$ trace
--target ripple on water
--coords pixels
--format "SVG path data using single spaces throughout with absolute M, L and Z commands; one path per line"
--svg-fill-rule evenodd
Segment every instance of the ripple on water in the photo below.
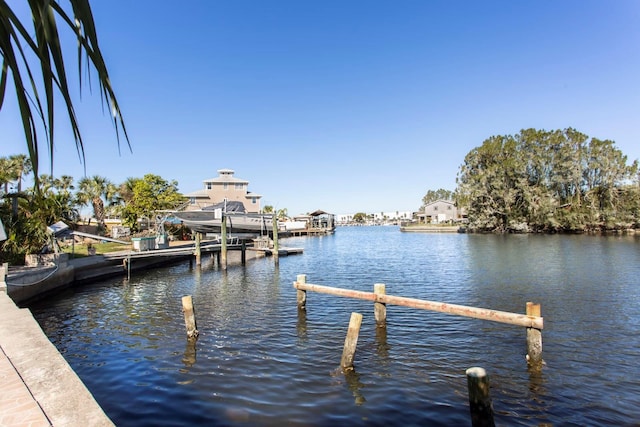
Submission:
M 118 426 L 187 425 L 298 425 L 303 426 L 366 425 L 469 425 L 465 369 L 482 365 L 490 375 L 496 420 L 498 425 L 631 425 L 640 419 L 640 386 L 634 381 L 640 345 L 637 327 L 640 323 L 638 278 L 640 259 L 637 240 L 612 240 L 590 236 L 494 236 L 407 234 L 390 227 L 339 229 L 334 236 L 289 239 L 285 245 L 304 247 L 304 255 L 282 258 L 277 269 L 271 259 L 259 259 L 223 272 L 207 261 L 199 271 L 185 264 L 134 275 L 130 281 L 116 279 L 82 287 L 31 307 L 44 330 Z M 309 293 L 306 313 L 298 313 L 293 282 L 298 274 L 307 274 L 308 283 L 371 291 L 374 283 L 385 283 L 389 294 L 524 313 L 525 301 L 541 302 L 545 325 L 543 333 L 545 366 L 541 371 L 528 371 L 525 362 L 525 331 L 518 327 L 388 305 L 387 329 L 376 328 L 369 302 Z M 353 372 L 345 376 L 338 367 L 350 316 L 355 311 L 364 314 Z M 186 339 L 180 298 L 187 293 L 193 296 L 200 337 L 194 345 Z

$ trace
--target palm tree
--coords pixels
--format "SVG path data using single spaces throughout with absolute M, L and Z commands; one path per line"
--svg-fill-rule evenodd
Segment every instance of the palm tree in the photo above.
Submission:
M 84 145 L 69 89 L 58 24 L 74 33 L 78 44 L 78 54 L 79 84 L 82 89 L 82 75 L 83 57 L 88 71 L 92 68 L 96 71 L 102 99 L 109 109 L 119 146 L 121 130 L 130 149 L 128 136 L 99 46 L 92 12 L 88 0 L 67 0 L 68 8 L 63 8 L 60 0 L 31 0 L 27 2 L 30 8 L 33 26 L 29 31 L 5 0 L 0 0 L 0 54 L 2 58 L 2 67 L 0 73 L 0 108 L 1 112 L 8 81 L 13 81 L 17 103 L 23 125 L 29 159 L 33 168 L 36 191 L 38 191 L 39 148 L 40 124 L 44 130 L 44 135 L 50 155 L 50 166 L 53 170 L 54 136 L 54 117 L 55 93 L 62 97 L 74 136 L 75 143 L 79 154 L 84 162 Z
M 8 194 L 8 186 L 10 183 L 17 182 L 17 192 L 22 191 L 22 179 L 25 175 L 30 173 L 32 170 L 31 161 L 23 154 L 0 158 L 0 184 L 4 184 L 4 192 Z
M 86 177 L 81 179 L 78 184 L 78 190 L 76 197 L 79 204 L 86 205 L 91 204 L 94 216 L 99 226 L 104 226 L 105 212 L 105 202 L 111 204 L 117 191 L 116 187 L 107 178 L 101 177 L 96 175 L 90 178 Z

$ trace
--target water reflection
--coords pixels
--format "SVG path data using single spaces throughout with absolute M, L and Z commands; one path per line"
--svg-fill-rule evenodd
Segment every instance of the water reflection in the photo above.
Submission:
M 197 337 L 190 337 L 192 338 L 187 338 L 186 343 L 184 354 L 182 359 L 182 363 L 188 368 L 193 366 L 196 362 L 196 349 Z
M 297 321 L 296 326 L 297 334 L 298 338 L 301 343 L 305 342 L 307 339 L 307 316 L 306 309 L 298 307 L 297 310 Z
M 376 347 L 376 351 L 382 363 L 386 365 L 389 361 L 389 353 L 390 347 L 387 341 L 387 330 L 386 326 L 382 327 L 377 325 L 375 329 L 376 335 L 375 339 Z
M 463 371 L 470 366 L 484 366 L 491 375 L 497 425 L 583 425 L 606 424 L 631 425 L 640 418 L 640 384 L 634 381 L 639 353 L 640 252 L 637 239 L 608 240 L 586 236 L 494 236 L 406 234 L 389 227 L 354 227 L 324 238 L 297 238 L 288 245 L 304 247 L 304 255 L 282 258 L 276 267 L 271 259 L 258 259 L 222 271 L 208 257 L 198 270 L 185 264 L 134 275 L 129 282 L 118 279 L 77 288 L 31 308 L 47 334 L 117 425 L 270 425 L 469 425 L 469 412 Z M 526 370 L 526 336 L 519 327 L 395 307 L 390 314 L 387 328 L 361 328 L 357 372 L 327 376 L 334 368 L 344 341 L 343 320 L 353 311 L 366 313 L 364 321 L 374 325 L 371 303 L 314 293 L 311 311 L 296 310 L 296 291 L 290 284 L 303 272 L 313 283 L 370 291 L 373 283 L 385 283 L 390 294 L 523 313 L 526 301 L 540 302 L 545 317 L 544 358 L 548 364 L 540 370 Z M 193 294 L 200 334 L 199 343 L 186 340 L 179 297 Z
M 343 371 L 343 373 L 349 389 L 352 393 L 355 399 L 354 403 L 359 406 L 365 404 L 366 400 L 361 390 L 364 386 L 360 380 L 360 376 L 355 369 L 348 369 Z

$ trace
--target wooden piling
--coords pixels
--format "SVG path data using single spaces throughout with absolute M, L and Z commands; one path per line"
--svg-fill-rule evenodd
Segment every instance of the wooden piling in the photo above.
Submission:
M 246 264 L 246 244 L 245 240 L 242 240 L 241 247 L 241 264 L 244 265 Z
M 195 252 L 196 266 L 200 266 L 201 264 L 201 233 L 196 231 L 195 236 Z
M 529 365 L 536 366 L 541 366 L 543 362 L 542 355 L 542 333 L 541 329 L 532 326 L 527 328 L 527 354 L 526 358 Z M 541 305 L 531 302 L 526 302 L 526 315 L 532 317 L 541 317 Z
M 220 266 L 222 270 L 227 270 L 227 226 L 226 222 L 227 216 L 222 212 L 221 231 L 221 257 Z
M 473 427 L 491 427 L 495 426 L 493 413 L 493 409 L 490 394 L 490 388 L 489 379 L 484 368 L 477 367 L 473 367 L 466 370 L 471 418 Z
M 360 329 L 362 321 L 362 315 L 353 311 L 350 320 L 347 335 L 345 341 L 341 362 L 341 366 L 343 370 L 348 370 L 353 369 L 355 353 Z
M 440 312 L 453 315 L 457 315 L 526 327 L 532 327 L 542 330 L 544 325 L 543 318 L 538 316 L 527 316 L 527 315 L 474 307 L 403 297 L 388 295 L 379 295 L 369 292 L 337 288 L 307 283 L 296 282 L 292 285 L 297 289 L 340 296 L 409 307 Z
M 303 310 L 307 309 L 306 308 L 306 290 L 297 289 L 297 303 L 298 309 Z M 304 284 L 306 283 L 306 275 L 304 274 L 299 274 L 301 275 L 297 275 L 297 283 Z
M 374 311 L 375 319 L 377 327 L 381 327 L 382 328 L 386 327 L 386 304 L 377 300 L 374 304 Z M 379 295 L 386 295 L 386 289 L 385 284 L 379 283 L 374 284 L 374 294 Z
M 8 263 L 3 263 L 0 267 L 0 291 L 6 293 L 7 291 L 6 277 L 8 276 L 8 269 L 9 271 Z
M 190 338 L 197 337 L 198 333 L 195 316 L 193 304 L 191 295 L 187 295 L 182 297 L 182 305 L 184 314 L 187 337 Z
M 274 262 L 277 266 L 279 263 L 279 252 L 278 233 L 277 216 L 274 211 L 273 220 L 273 232 L 272 230 L 273 237 L 273 241 L 274 247 L 273 252 Z

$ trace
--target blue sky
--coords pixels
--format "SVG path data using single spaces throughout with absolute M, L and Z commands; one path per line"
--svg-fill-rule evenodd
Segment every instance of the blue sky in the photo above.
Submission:
M 217 169 L 229 168 L 250 182 L 250 191 L 263 195 L 263 202 L 296 214 L 322 209 L 339 214 L 343 213 L 417 210 L 426 191 L 441 188 L 454 190 L 456 174 L 467 153 L 492 135 L 514 134 L 525 128 L 552 129 L 574 128 L 592 137 L 615 140 L 617 147 L 632 160 L 640 158 L 640 2 L 636 1 L 332 1 L 213 1 L 112 0 L 92 2 L 101 45 L 124 115 L 133 150 L 118 146 L 108 116 L 102 112 L 99 94 L 86 89 L 76 98 L 86 150 L 86 174 L 105 176 L 115 183 L 152 173 L 177 182 L 184 194 L 203 188 L 202 180 L 217 176 Z M 67 174 L 79 179 L 85 173 L 60 109 L 53 175 Z M 10 91 L 0 114 L 0 157 L 26 151 Z M 73 83 L 77 82 L 74 41 L 69 38 L 69 65 Z M 25 1 L 8 1 L 19 10 Z

